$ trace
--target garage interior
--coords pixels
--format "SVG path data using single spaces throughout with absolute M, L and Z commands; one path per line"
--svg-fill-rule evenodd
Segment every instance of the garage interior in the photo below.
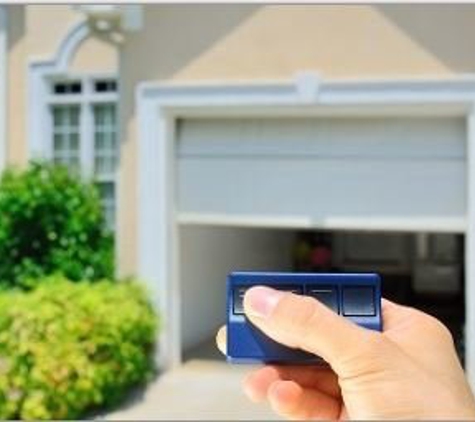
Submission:
M 464 236 L 460 234 L 444 233 L 415 233 L 360 231 L 336 231 L 238 227 L 224 227 L 205 225 L 181 225 L 179 233 L 180 250 L 181 312 L 181 331 L 183 359 L 223 359 L 214 346 L 214 336 L 218 327 L 225 322 L 225 288 L 226 276 L 230 271 L 241 270 L 295 271 L 306 272 L 332 271 L 349 272 L 378 272 L 383 277 L 383 296 L 398 303 L 415 307 L 435 316 L 444 322 L 452 332 L 460 358 L 463 363 L 464 353 L 465 295 L 464 288 Z

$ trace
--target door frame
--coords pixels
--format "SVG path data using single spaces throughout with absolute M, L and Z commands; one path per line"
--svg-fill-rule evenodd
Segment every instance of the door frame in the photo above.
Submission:
M 142 82 L 137 86 L 136 97 L 138 132 L 138 276 L 147 282 L 155 305 L 164 321 L 158 341 L 157 362 L 162 369 L 169 369 L 181 363 L 180 284 L 178 230 L 180 224 L 204 224 L 258 227 L 295 227 L 297 222 L 286 219 L 253 219 L 238 221 L 221 216 L 178 215 L 176 201 L 176 175 L 175 132 L 177 120 L 189 117 L 211 117 L 314 116 L 328 117 L 343 116 L 373 117 L 378 116 L 459 116 L 465 118 L 467 139 L 467 166 L 466 215 L 461 218 L 421 219 L 415 224 L 409 220 L 386 221 L 383 226 L 361 226 L 361 222 L 349 220 L 343 229 L 389 229 L 397 231 L 438 231 L 465 233 L 466 273 L 466 368 L 470 381 L 475 387 L 475 260 L 468 259 L 475 254 L 475 77 L 459 77 L 450 79 L 380 80 L 324 80 L 314 73 L 300 73 L 293 80 L 279 81 L 240 82 L 172 83 Z

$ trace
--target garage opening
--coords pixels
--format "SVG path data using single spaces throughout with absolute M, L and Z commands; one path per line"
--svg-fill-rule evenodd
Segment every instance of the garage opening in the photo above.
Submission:
M 224 322 L 226 273 L 233 270 L 314 271 L 376 271 L 382 274 L 384 295 L 397 302 L 415 306 L 443 320 L 453 332 L 461 357 L 464 351 L 463 330 L 465 318 L 463 235 L 466 222 L 467 136 L 465 118 L 457 115 L 437 116 L 411 115 L 377 116 L 309 115 L 302 111 L 302 115 L 191 117 L 180 119 L 176 126 L 176 198 L 179 226 L 179 255 L 181 315 L 181 350 L 184 358 L 212 356 L 218 358 L 213 339 L 216 328 Z M 327 228 L 325 231 L 290 229 L 299 227 Z
M 402 304 L 413 306 L 435 316 L 444 322 L 452 332 L 460 358 L 463 362 L 464 354 L 465 293 L 464 288 L 464 235 L 447 233 L 407 233 L 385 232 L 301 230 L 212 226 L 206 225 L 182 225 L 179 231 L 180 253 L 181 327 L 181 345 L 183 359 L 222 359 L 215 347 L 214 338 L 217 328 L 225 322 L 225 288 L 226 276 L 230 271 L 241 270 L 296 271 L 304 272 L 332 271 L 353 272 L 376 271 L 382 275 L 384 297 Z

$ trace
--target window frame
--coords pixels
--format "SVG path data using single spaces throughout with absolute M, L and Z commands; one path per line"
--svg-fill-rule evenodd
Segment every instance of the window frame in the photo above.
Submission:
M 84 180 L 92 180 L 97 183 L 113 183 L 115 195 L 115 216 L 117 211 L 117 190 L 119 163 L 120 159 L 119 150 L 119 126 L 118 122 L 119 102 L 119 81 L 116 74 L 69 74 L 49 76 L 47 80 L 47 92 L 45 100 L 45 110 L 46 120 L 43 143 L 43 157 L 51 163 L 54 159 L 54 132 L 53 107 L 64 105 L 75 105 L 79 107 L 79 173 Z M 95 175 L 95 133 L 94 108 L 98 105 L 107 105 L 109 104 L 115 105 L 116 119 L 116 165 L 115 170 L 105 175 Z M 80 93 L 69 93 L 59 94 L 54 92 L 54 86 L 58 83 L 73 83 L 80 81 L 82 88 Z M 116 92 L 95 92 L 96 83 L 103 80 L 114 81 L 116 85 Z M 114 230 L 115 223 L 109 227 Z

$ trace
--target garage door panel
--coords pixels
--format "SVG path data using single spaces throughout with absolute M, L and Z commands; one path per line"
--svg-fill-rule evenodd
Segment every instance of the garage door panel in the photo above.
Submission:
M 459 118 L 419 119 L 386 118 L 380 119 L 260 119 L 198 119 L 181 122 L 178 134 L 177 154 L 178 208 L 182 215 L 208 216 L 221 215 L 239 221 L 239 217 L 250 218 L 304 218 L 317 224 L 339 217 L 388 220 L 395 219 L 453 218 L 462 220 L 465 215 L 466 144 L 464 122 Z
M 324 219 L 333 216 L 451 216 L 456 217 L 464 215 L 465 205 L 464 195 L 465 189 L 464 177 L 465 167 L 463 162 L 436 160 L 403 162 L 391 160 L 376 162 L 369 160 L 315 160 L 301 159 L 279 160 L 245 159 L 238 160 L 228 159 L 183 159 L 179 164 L 180 178 L 179 202 L 181 212 L 241 215 L 303 216 L 315 219 Z
M 391 157 L 395 159 L 426 158 L 463 158 L 465 154 L 465 129 L 462 118 L 445 119 L 423 118 L 375 118 L 371 119 L 355 118 L 343 118 L 319 119 L 297 118 L 271 119 L 192 119 L 184 121 L 179 125 L 178 132 L 179 136 L 178 157 L 203 156 L 223 157 L 228 156 L 303 156 L 340 157 Z

